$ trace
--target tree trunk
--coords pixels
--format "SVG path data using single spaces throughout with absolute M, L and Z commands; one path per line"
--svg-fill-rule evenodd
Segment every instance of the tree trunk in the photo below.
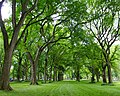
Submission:
M 23 71 L 24 69 L 25 81 L 28 81 L 28 78 L 29 74 L 28 76 L 29 72 L 29 68 L 28 61 L 26 59 L 25 57 L 25 61 L 24 66 L 22 66 Z
M 72 78 L 70 79 L 75 80 L 75 72 L 74 74 L 73 70 L 71 70 Z
M 37 79 L 40 80 L 40 74 L 39 65 L 37 68 Z
M 54 72 L 53 81 L 57 81 L 57 69 L 55 64 L 54 66 Z
M 34 62 L 31 66 L 31 81 L 30 85 L 38 85 L 36 75 L 36 64 Z
M 9 78 L 11 65 L 12 59 L 12 52 L 10 50 L 6 50 L 5 52 L 4 61 L 2 72 L 2 77 L 0 83 L 0 89 L 3 90 L 12 90 L 12 89 L 9 84 Z
M 63 75 L 62 71 L 58 71 L 58 81 L 62 81 L 63 79 Z
M 77 66 L 76 73 L 76 81 L 78 81 L 79 83 L 80 79 L 80 73 L 79 69 L 80 71 L 79 66 Z
M 23 58 L 19 57 L 18 67 L 17 74 L 17 80 L 20 81 L 21 73 L 21 67 L 22 59 Z
M 28 81 L 28 73 L 29 72 L 25 71 L 25 81 Z
M 28 81 L 28 72 L 29 74 L 28 70 L 28 68 L 29 70 L 28 65 L 26 61 L 25 66 L 23 66 L 24 68 L 23 67 L 25 77 L 25 81 Z
M 103 83 L 107 83 L 106 76 L 106 66 L 104 66 L 102 72 Z
M 104 57 L 106 62 L 106 65 L 108 69 L 108 83 L 111 84 L 112 82 L 112 77 L 111 68 L 111 64 L 109 58 L 110 52 L 110 48 L 104 51 L 105 52 L 107 53 L 104 53 Z
M 112 82 L 112 75 L 111 70 L 111 66 L 110 62 L 107 62 L 108 74 L 108 83 L 111 84 Z
M 52 66 L 51 64 L 50 71 L 49 82 L 53 81 L 52 80 Z
M 46 83 L 47 79 L 47 58 L 45 59 L 44 72 L 44 83 Z
M 22 71 L 22 76 L 21 74 L 22 80 L 23 82 L 25 80 L 24 76 L 25 74 L 23 69 Z
M 97 82 L 99 82 L 100 77 L 100 73 L 98 68 L 96 68 L 95 71 Z
M 86 78 L 89 79 L 88 73 L 86 71 Z
M 30 85 L 38 85 L 37 78 L 36 79 L 37 71 L 37 66 L 39 58 L 38 59 L 39 54 L 38 53 L 36 57 L 37 57 L 34 61 L 31 54 L 29 53 L 31 52 L 27 52 L 27 54 L 31 64 L 31 81 Z
M 91 83 L 95 83 L 95 71 L 93 67 L 92 68 L 92 72 Z

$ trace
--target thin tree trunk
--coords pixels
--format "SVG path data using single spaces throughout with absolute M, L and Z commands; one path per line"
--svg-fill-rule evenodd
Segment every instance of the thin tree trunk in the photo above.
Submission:
M 44 72 L 44 83 L 46 83 L 47 79 L 47 58 L 45 59 Z
M 39 66 L 37 68 L 37 77 L 39 81 L 40 79 L 40 77 Z
M 91 83 L 95 83 L 95 71 L 93 67 L 92 68 L 92 72 Z
M 25 80 L 24 75 L 24 70 L 22 70 L 22 81 L 24 81 Z
M 20 81 L 21 73 L 21 69 L 22 57 L 19 57 L 18 67 L 17 74 L 17 80 Z
M 28 81 L 28 73 L 29 72 L 25 71 L 25 81 Z
M 72 69 L 71 71 L 72 76 L 71 79 L 74 80 L 75 79 L 75 75 Z M 68 78 L 67 77 L 67 79 L 68 79 Z
M 29 68 L 28 61 L 25 57 L 25 62 L 23 67 L 22 65 L 23 69 L 22 67 L 23 71 L 24 69 L 25 81 L 29 81 L 28 80 Z
M 97 82 L 99 82 L 100 77 L 100 73 L 98 68 L 96 68 L 95 71 Z
M 49 82 L 53 81 L 52 80 L 52 66 L 51 64 L 50 71 Z
M 23 67 L 25 77 L 25 81 L 28 81 L 28 68 L 29 70 L 28 65 L 26 61 L 25 66 L 23 66 L 24 68 Z
M 13 68 L 12 75 L 13 82 L 15 79 L 15 70 L 14 72 L 15 68 Z
M 53 81 L 57 81 L 57 68 L 55 64 L 54 66 L 54 72 Z
M 76 71 L 76 81 L 78 81 L 79 83 L 80 79 L 80 73 L 79 69 L 80 71 L 79 66 L 78 64 Z

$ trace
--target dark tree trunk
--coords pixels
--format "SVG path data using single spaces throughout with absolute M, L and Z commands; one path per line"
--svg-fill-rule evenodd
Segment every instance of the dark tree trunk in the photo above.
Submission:
M 47 79 L 47 58 L 45 59 L 44 72 L 44 83 L 46 83 Z
M 21 75 L 21 69 L 22 57 L 19 57 L 18 67 L 17 74 L 17 80 L 20 81 Z
M 77 66 L 76 73 L 76 81 L 80 81 L 80 71 L 78 70 L 80 70 L 79 67 L 80 66 Z
M 103 68 L 102 73 L 103 83 L 107 83 L 106 76 L 106 66 L 101 67 Z
M 108 83 L 111 84 L 112 82 L 112 77 L 111 68 L 111 64 L 109 58 L 110 52 L 110 48 L 109 48 L 106 50 L 102 52 L 107 52 L 102 54 L 104 54 L 105 62 L 106 60 L 106 65 L 108 69 Z
M 92 68 L 92 72 L 91 83 L 95 83 L 95 71 L 93 67 Z
M 10 50 L 6 50 L 5 52 L 4 63 L 2 71 L 2 77 L 0 83 L 0 89 L 3 90 L 12 90 L 12 89 L 9 84 L 9 78 L 11 65 L 12 59 L 12 52 Z
M 87 72 L 86 75 L 87 80 L 89 77 Z
M 54 66 L 54 70 L 53 81 L 57 81 L 57 68 L 55 64 Z
M 63 79 L 63 72 L 62 71 L 58 71 L 58 81 L 62 81 Z
M 38 66 L 37 68 L 37 77 L 39 81 L 40 79 L 40 71 Z
M 111 70 L 111 66 L 110 62 L 107 62 L 108 74 L 108 83 L 111 84 L 112 82 L 112 75 Z

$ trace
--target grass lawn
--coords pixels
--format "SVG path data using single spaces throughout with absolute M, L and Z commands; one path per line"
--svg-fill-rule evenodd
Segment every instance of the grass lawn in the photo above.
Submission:
M 73 81 L 60 81 L 62 82 L 57 82 L 46 84 L 42 84 L 34 86 L 33 85 L 29 85 L 29 82 L 17 83 L 12 82 L 11 85 L 14 90 L 9 92 L 8 90 L 8 92 L 4 91 L 0 91 L 0 96 L 120 96 L 120 83 L 115 83 L 115 86 L 111 86 L 105 85 L 107 86 L 101 86 L 101 84 L 100 83 L 90 84 L 89 81 L 83 81 L 79 82 Z

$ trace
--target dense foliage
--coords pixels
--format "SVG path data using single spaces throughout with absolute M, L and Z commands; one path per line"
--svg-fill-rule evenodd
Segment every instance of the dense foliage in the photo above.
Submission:
M 118 0 L 57 0 L 8 0 L 7 2 L 4 0 L 0 0 L 0 25 L 1 29 L 0 36 L 0 89 L 3 90 L 12 90 L 12 89 L 9 83 L 11 81 L 30 81 L 30 85 L 39 85 L 38 81 L 42 80 L 43 83 L 55 81 L 60 81 L 65 79 L 68 80 L 73 80 L 80 81 L 80 79 L 90 79 L 92 83 L 98 82 L 102 80 L 104 84 L 112 84 L 114 80 L 119 80 L 120 76 L 119 65 L 120 48 L 119 44 L 114 43 L 119 42 L 120 26 L 120 1 Z M 3 19 L 1 12 L 4 3 L 9 3 L 12 11 L 9 18 Z

